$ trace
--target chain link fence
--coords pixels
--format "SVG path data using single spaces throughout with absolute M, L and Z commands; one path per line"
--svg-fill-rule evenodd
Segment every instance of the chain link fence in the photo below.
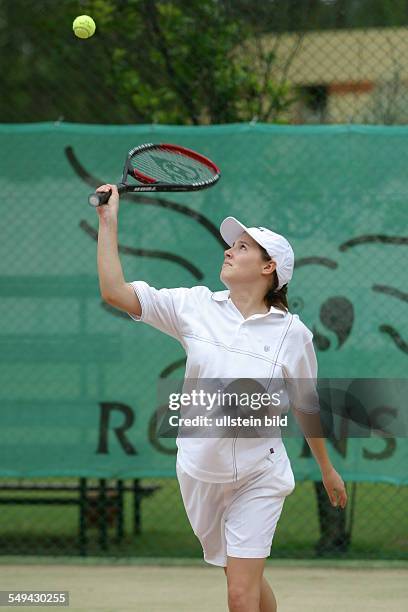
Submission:
M 100 302 L 96 273 L 97 222 L 86 203 L 87 193 L 104 180 L 117 180 L 127 149 L 151 140 L 171 140 L 205 153 L 220 165 L 224 176 L 215 189 L 199 194 L 157 198 L 139 196 L 122 202 L 119 236 L 121 258 L 126 280 L 144 279 L 155 287 L 204 285 L 221 290 L 218 274 L 224 248 L 217 229 L 223 217 L 232 213 L 248 224 L 274 226 L 294 244 L 297 269 L 289 292 L 290 308 L 313 330 L 321 377 L 405 378 L 408 351 L 406 261 L 407 128 L 396 126 L 407 123 L 407 12 L 406 2 L 267 2 L 157 2 L 128 1 L 0 2 L 0 121 L 3 222 L 1 270 L 1 412 L 0 549 L 2 554 L 104 555 L 152 557 L 202 557 L 201 548 L 188 523 L 174 473 L 175 447 L 151 435 L 158 376 L 183 377 L 184 353 L 172 339 L 134 323 L 125 315 Z M 325 557 L 407 559 L 407 538 L 406 437 L 354 440 L 347 450 L 329 441 L 330 454 L 347 482 L 349 501 L 346 513 L 333 509 L 301 442 L 289 453 L 298 480 L 294 493 L 287 498 L 272 547 L 272 558 Z M 70 30 L 73 18 L 82 12 L 94 16 L 98 31 L 91 40 L 77 41 Z M 134 416 L 127 454 L 112 432 L 126 413 Z M 107 453 L 100 452 L 102 414 L 112 414 Z M 10 125 L 47 121 L 47 125 Z

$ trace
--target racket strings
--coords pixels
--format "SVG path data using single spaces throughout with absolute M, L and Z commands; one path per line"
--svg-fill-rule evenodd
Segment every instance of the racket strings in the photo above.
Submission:
M 186 185 L 193 185 L 198 183 L 212 181 L 216 174 L 215 170 L 196 159 L 164 148 L 157 148 L 137 153 L 131 160 L 131 165 L 133 169 L 145 176 L 160 182 L 171 184 Z

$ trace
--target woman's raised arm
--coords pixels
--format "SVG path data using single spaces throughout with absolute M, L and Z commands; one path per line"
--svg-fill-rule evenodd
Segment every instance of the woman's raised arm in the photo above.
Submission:
M 99 225 L 97 259 L 99 282 L 101 295 L 104 301 L 121 310 L 140 316 L 142 311 L 140 301 L 135 293 L 131 284 L 125 281 L 119 256 L 117 234 L 118 224 L 119 196 L 115 185 L 107 184 L 99 187 L 96 191 L 101 192 L 112 190 L 112 194 L 107 204 L 96 208 L 99 218 Z

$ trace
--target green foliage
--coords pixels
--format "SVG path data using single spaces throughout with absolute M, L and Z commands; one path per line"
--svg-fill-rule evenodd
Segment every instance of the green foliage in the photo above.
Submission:
M 31 121 L 61 119 L 78 122 L 201 124 L 249 121 L 255 117 L 261 121 L 284 121 L 284 114 L 293 100 L 288 84 L 279 83 L 273 79 L 273 62 L 268 55 L 257 54 L 257 46 L 247 47 L 250 41 L 256 39 L 257 29 L 246 19 L 230 13 L 227 2 L 211 0 L 90 0 L 81 2 L 77 0 L 30 2 L 0 0 L 0 36 L 7 40 L 2 49 L 7 51 L 0 61 L 3 89 L 8 94 L 0 103 L 0 121 Z M 80 41 L 73 36 L 71 26 L 74 16 L 85 13 L 89 14 L 96 20 L 97 30 L 92 40 Z
M 278 73 L 274 53 L 261 47 L 262 35 L 270 33 L 301 32 L 319 29 L 408 25 L 408 0 L 237 0 L 59 0 L 0 0 L 0 122 L 24 122 L 59 120 L 93 123 L 160 123 L 193 124 L 247 121 L 285 122 L 296 96 L 284 74 Z M 72 21 L 79 13 L 92 15 L 97 25 L 96 35 L 82 42 L 72 34 Z M 290 53 L 288 59 L 289 66 L 294 56 Z
M 121 97 L 146 121 L 165 123 L 224 123 L 251 120 L 255 115 L 262 120 L 268 120 L 272 114 L 275 121 L 279 120 L 281 111 L 287 109 L 290 101 L 287 87 L 279 87 L 267 74 L 265 88 L 261 88 L 262 73 L 255 74 L 252 65 L 255 60 L 239 52 L 243 42 L 250 40 L 257 34 L 245 20 L 231 19 L 223 3 L 215 0 L 166 1 L 138 0 L 122 3 L 120 15 L 121 26 L 119 39 L 114 9 L 118 2 L 94 0 L 89 3 L 89 9 L 112 47 L 112 71 L 109 81 L 112 87 L 116 86 Z M 263 111 L 261 96 L 273 91 L 273 101 L 269 114 Z
M 252 50 L 252 56 L 242 52 L 246 43 L 256 37 L 258 31 L 244 19 L 229 14 L 225 3 L 214 0 L 166 1 L 138 0 L 123 4 L 121 14 L 125 26 L 121 30 L 121 43 L 120 61 L 114 62 L 114 82 L 118 84 L 122 96 L 130 101 L 131 105 L 149 121 L 164 123 L 225 123 L 252 120 L 254 116 L 263 121 L 279 121 L 293 100 L 286 85 L 281 87 L 272 78 L 273 63 L 268 56 L 255 58 L 255 46 Z M 101 0 L 89 3 L 99 21 L 98 7 Z M 115 26 L 111 18 L 104 21 L 106 28 Z M 263 98 L 273 93 L 271 100 L 265 106 Z M 256 62 L 257 72 L 253 67 Z

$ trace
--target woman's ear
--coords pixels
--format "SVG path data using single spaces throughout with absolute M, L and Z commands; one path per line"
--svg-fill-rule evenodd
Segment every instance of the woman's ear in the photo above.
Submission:
M 273 272 L 276 268 L 276 263 L 272 260 L 268 260 L 270 261 L 264 262 L 263 269 L 267 274 L 273 273 Z

